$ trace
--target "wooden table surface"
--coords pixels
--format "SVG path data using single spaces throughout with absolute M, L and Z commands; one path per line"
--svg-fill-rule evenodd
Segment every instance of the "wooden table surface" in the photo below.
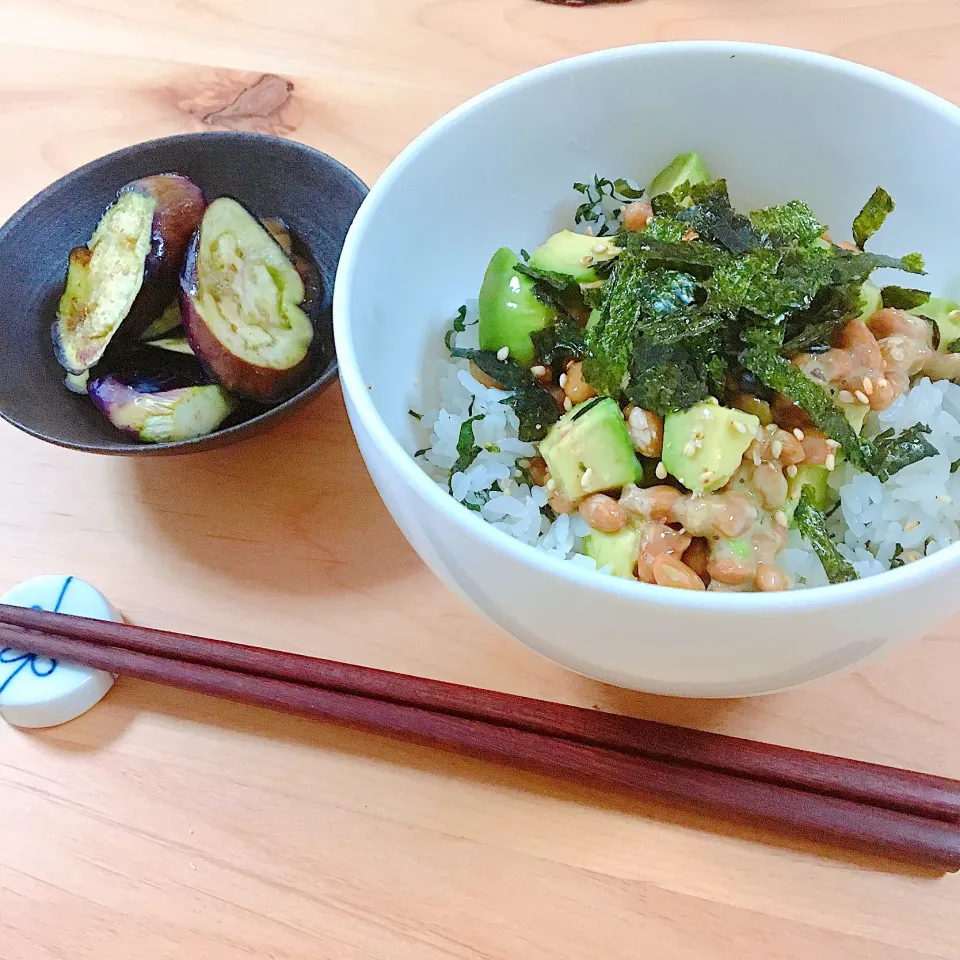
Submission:
M 62 728 L 25 734 L 0 725 L 0 960 L 153 960 L 197 957 L 314 960 L 678 958 L 960 958 L 960 877 L 940 878 L 754 837 L 473 762 L 123 679 L 98 708 Z M 366 475 L 335 387 L 283 428 L 233 448 L 187 458 L 127 461 L 62 452 L 0 424 L 0 589 L 39 573 L 70 572 L 94 581 L 135 622 L 343 659 L 960 776 L 960 623 L 857 673 L 758 701 L 676 701 L 627 693 L 584 680 L 531 654 L 451 596 L 420 563 L 389 519 Z M 0 219 L 57 176 L 102 153 L 149 137 L 220 127 L 261 130 L 299 138 L 336 156 L 370 182 L 415 134 L 459 101 L 504 78 L 567 55 L 624 43 L 679 38 L 735 38 L 810 47 L 883 68 L 960 100 L 960 4 L 952 0 L 651 0 L 603 8 L 565 8 L 524 0 L 29 0 L 0 0 L 4 31 L 0 49 Z

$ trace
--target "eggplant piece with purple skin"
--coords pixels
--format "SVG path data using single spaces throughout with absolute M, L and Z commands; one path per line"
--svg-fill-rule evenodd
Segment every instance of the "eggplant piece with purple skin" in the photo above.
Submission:
M 206 205 L 202 192 L 190 179 L 177 173 L 164 173 L 143 178 L 122 187 L 115 202 L 105 212 L 86 246 L 74 248 L 69 255 L 67 278 L 51 333 L 58 362 L 70 373 L 80 374 L 104 360 L 109 347 L 115 350 L 133 343 L 155 321 L 176 293 L 178 271 L 191 238 L 201 219 Z
M 296 391 L 307 378 L 314 328 L 303 306 L 308 291 L 297 269 L 276 238 L 250 211 L 233 198 L 222 197 L 209 204 L 188 251 L 181 278 L 181 316 L 191 348 L 213 377 L 231 392 L 262 403 L 274 403 Z
M 116 428 L 146 443 L 161 443 L 182 441 L 205 435 L 217 429 L 236 409 L 235 399 L 210 377 L 194 358 L 159 350 L 144 350 L 128 358 L 123 368 L 92 378 L 88 386 L 88 394 L 93 403 Z

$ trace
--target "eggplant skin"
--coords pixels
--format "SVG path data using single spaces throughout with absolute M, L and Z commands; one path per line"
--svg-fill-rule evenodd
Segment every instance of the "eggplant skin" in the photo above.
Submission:
M 181 276 L 181 314 L 186 335 L 195 354 L 214 378 L 233 393 L 266 404 L 276 403 L 300 389 L 309 377 L 313 324 L 302 308 L 308 293 L 299 272 L 273 234 L 248 210 L 233 198 L 223 197 L 210 204 L 188 250 Z
M 207 206 L 203 191 L 187 177 L 178 173 L 161 173 L 130 182 L 119 191 L 119 197 L 128 192 L 136 192 L 151 198 L 157 203 L 152 223 L 151 246 L 145 265 L 145 276 L 156 281 L 165 281 L 168 287 L 154 314 L 168 305 L 175 296 L 176 282 L 182 262 L 193 235 L 197 229 Z
M 87 392 L 92 402 L 114 426 L 129 436 L 148 443 L 165 443 L 183 441 L 208 434 L 217 429 L 236 409 L 236 400 L 211 378 L 192 357 L 159 351 L 146 351 L 131 358 L 125 368 L 100 375 L 90 380 Z
M 131 347 L 176 295 L 178 272 L 191 236 L 201 219 L 206 205 L 201 190 L 181 174 L 157 174 L 126 184 L 104 214 L 86 246 L 74 248 L 69 255 L 66 283 L 51 332 L 57 361 L 70 373 L 79 374 L 107 358 Z

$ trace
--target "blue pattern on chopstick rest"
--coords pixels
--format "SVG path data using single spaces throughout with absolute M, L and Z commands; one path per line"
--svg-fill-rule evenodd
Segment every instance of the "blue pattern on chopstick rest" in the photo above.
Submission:
M 56 669 L 59 663 L 56 659 L 39 656 L 31 653 L 22 653 L 10 647 L 0 648 L 0 665 L 16 665 L 12 671 L 0 682 L 0 695 L 4 692 L 21 672 L 28 669 L 38 678 L 49 677 Z M 68 576 L 64 580 L 60 593 L 53 608 L 52 612 L 59 612 L 70 584 L 73 580 L 73 576 Z M 35 604 L 30 608 L 40 610 L 45 608 Z M 37 666 L 45 660 L 46 666 Z

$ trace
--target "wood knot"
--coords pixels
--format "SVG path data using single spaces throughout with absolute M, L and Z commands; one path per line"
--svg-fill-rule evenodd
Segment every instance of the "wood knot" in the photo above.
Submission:
M 197 118 L 205 126 L 278 135 L 288 135 L 297 129 L 302 118 L 298 103 L 294 97 L 295 86 L 293 82 L 276 74 L 247 75 L 225 74 L 218 72 L 209 83 L 179 99 L 178 107 Z

